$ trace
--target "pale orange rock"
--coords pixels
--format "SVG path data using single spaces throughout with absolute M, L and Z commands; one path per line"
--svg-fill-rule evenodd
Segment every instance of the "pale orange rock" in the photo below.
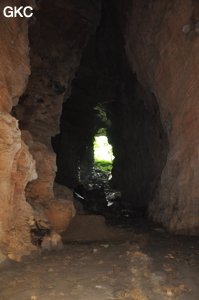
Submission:
M 16 105 L 21 95 L 24 91 L 30 74 L 30 69 L 28 53 L 29 49 L 28 32 L 28 18 L 5 18 L 3 15 L 3 9 L 8 3 L 3 0 L 0 4 L 0 180 L 0 188 L 1 192 L 0 197 L 0 245 L 3 253 L 12 259 L 20 260 L 22 256 L 27 254 L 36 249 L 31 243 L 30 235 L 31 221 L 33 214 L 31 206 L 26 202 L 24 190 L 29 180 L 33 180 L 37 177 L 35 169 L 35 163 L 27 148 L 21 139 L 21 135 L 18 125 L 18 121 L 9 114 L 13 105 Z M 19 0 L 10 0 L 9 5 L 13 6 L 15 5 L 20 6 L 23 2 Z M 34 0 L 25 0 L 22 5 L 30 5 L 34 7 Z
M 56 156 L 52 148 L 51 141 L 51 137 L 59 133 L 59 125 L 63 101 L 69 97 L 71 92 L 71 82 L 80 63 L 82 52 L 94 28 L 100 22 L 100 12 L 95 6 L 85 2 L 81 10 L 76 6 L 76 2 L 69 4 L 66 2 L 60 10 L 54 1 L 43 0 L 40 4 L 39 10 L 34 13 L 37 20 L 37 22 L 31 25 L 29 34 L 31 47 L 30 51 L 31 73 L 26 90 L 17 106 L 13 108 L 13 114 L 20 121 L 20 129 L 23 130 L 23 137 L 36 163 L 36 168 L 38 176 L 36 180 L 29 183 L 26 188 L 26 197 L 28 202 L 33 203 L 40 203 L 45 209 L 47 217 L 53 226 L 54 230 L 60 232 L 65 230 L 68 226 L 75 213 L 75 209 L 73 203 L 68 197 L 68 193 L 63 197 L 54 195 L 53 187 L 57 169 L 56 162 Z M 84 22 L 85 18 L 89 22 Z
M 50 221 L 53 226 L 54 230 L 60 233 L 66 230 L 71 222 L 73 218 L 76 214 L 76 211 L 73 202 L 73 195 L 71 191 L 67 188 L 63 186 L 56 184 L 55 183 L 54 188 L 56 198 L 49 203 L 47 204 L 46 213 Z
M 36 248 L 30 243 L 30 224 L 33 213 L 31 206 L 26 202 L 24 190 L 28 182 L 37 178 L 37 174 L 35 170 L 35 162 L 28 150 L 28 147 L 21 140 L 20 130 L 18 128 L 18 122 L 8 114 L 1 119 L 1 130 L 2 128 L 1 137 L 4 137 L 4 144 L 0 143 L 0 152 L 2 157 L 0 175 L 2 179 L 1 182 L 1 194 L 0 199 L 1 205 L 0 216 L 2 232 L 1 235 L 1 242 L 3 242 L 5 246 L 3 250 L 10 258 L 19 260 L 22 255 L 28 254 Z
M 145 88 L 150 90 L 156 96 L 159 106 L 162 123 L 168 137 L 169 143 L 169 152 L 166 165 L 162 173 L 160 185 L 156 193 L 155 199 L 150 203 L 149 210 L 149 215 L 154 221 L 162 223 L 166 227 L 172 232 L 179 234 L 199 235 L 199 207 L 198 203 L 199 187 L 198 183 L 199 173 L 198 147 L 199 141 L 199 121 L 198 117 L 199 111 L 199 91 L 198 87 L 199 75 L 198 69 L 199 59 L 199 54 L 197 50 L 199 45 L 198 33 L 194 25 L 194 17 L 196 22 L 199 9 L 199 5 L 190 0 L 186 1 L 161 2 L 157 1 L 140 0 L 142 1 L 132 1 L 132 9 L 129 9 L 126 15 L 128 20 L 125 33 L 126 47 L 126 52 L 133 70 L 137 75 L 138 80 Z M 190 31 L 185 33 L 184 29 L 186 24 L 190 24 Z

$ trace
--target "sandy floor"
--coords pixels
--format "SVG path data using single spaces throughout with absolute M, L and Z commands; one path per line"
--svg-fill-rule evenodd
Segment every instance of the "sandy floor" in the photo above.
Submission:
M 166 299 L 187 300 L 199 300 L 199 239 L 192 237 L 178 237 L 167 234 L 161 230 L 154 227 L 147 223 L 143 226 L 143 220 L 139 220 L 141 226 L 137 226 L 125 228 L 124 241 L 115 242 L 117 241 L 74 244 L 65 244 L 64 249 L 59 252 L 48 252 L 44 253 L 39 257 L 32 260 L 21 263 L 13 262 L 6 262 L 0 270 L 0 300 L 74 300 L 109 300 L 113 299 L 158 300 Z M 115 234 L 122 232 L 119 229 L 115 228 Z

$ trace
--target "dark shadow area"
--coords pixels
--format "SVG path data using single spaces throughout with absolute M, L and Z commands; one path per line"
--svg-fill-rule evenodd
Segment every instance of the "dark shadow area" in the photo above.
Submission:
M 165 164 L 168 151 L 168 144 L 166 134 L 163 129 L 160 118 L 158 105 L 154 95 L 140 85 L 136 77 L 131 70 L 126 57 L 123 38 L 114 1 L 103 1 L 102 16 L 100 25 L 91 37 L 83 53 L 81 63 L 72 84 L 71 97 L 64 103 L 60 126 L 60 134 L 52 139 L 52 144 L 57 157 L 57 164 L 58 168 L 56 182 L 74 190 L 83 197 L 82 201 L 88 213 L 104 214 L 111 213 L 116 214 L 124 210 L 125 215 L 141 213 L 147 210 L 148 203 L 153 197 L 160 178 L 161 172 Z M 102 184 L 98 189 L 89 189 L 86 183 L 87 177 L 92 185 L 92 176 L 94 159 L 93 148 L 93 140 L 100 128 L 105 128 L 109 141 L 113 147 L 113 152 L 115 157 L 112 174 L 112 178 L 109 182 L 110 190 L 119 191 L 119 198 L 117 192 L 114 200 L 113 208 L 108 207 L 105 195 L 105 188 Z

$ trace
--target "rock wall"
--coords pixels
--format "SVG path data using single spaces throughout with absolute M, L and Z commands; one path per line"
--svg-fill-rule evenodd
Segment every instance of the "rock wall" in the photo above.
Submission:
M 26 146 L 21 139 L 21 134 L 18 126 L 18 122 L 10 113 L 12 106 L 17 104 L 19 97 L 24 92 L 30 72 L 29 60 L 28 55 L 29 50 L 28 33 L 28 19 L 24 18 L 5 18 L 3 15 L 3 8 L 7 5 L 7 1 L 1 1 L 0 6 L 0 100 L 0 188 L 1 192 L 0 197 L 0 249 L 4 254 L 13 259 L 19 260 L 22 255 L 28 254 L 36 248 L 30 243 L 30 229 L 33 222 L 33 212 L 31 206 L 26 202 L 24 190 L 28 182 L 36 178 L 35 163 Z M 14 6 L 27 5 L 34 6 L 34 1 L 29 0 L 25 1 L 10 0 L 9 5 Z
M 155 198 L 151 203 L 149 209 L 149 214 L 155 222 L 160 222 L 172 232 L 179 234 L 199 234 L 199 187 L 198 183 L 199 175 L 199 158 L 198 148 L 199 138 L 198 134 L 199 124 L 198 116 L 199 110 L 198 98 L 199 94 L 198 86 L 199 74 L 198 70 L 199 56 L 197 51 L 199 44 L 198 22 L 199 12 L 199 4 L 195 1 L 188 0 L 184 1 L 179 0 L 175 0 L 171 2 L 165 1 L 142 0 L 138 1 L 135 0 L 126 14 L 127 22 L 125 33 L 126 47 L 126 51 L 133 70 L 137 75 L 138 79 L 143 86 L 151 91 L 156 97 L 158 102 L 162 123 L 169 140 L 169 152 L 166 165 L 161 176 L 161 181 Z
M 115 105 L 112 111 L 112 126 L 109 131 L 110 140 L 113 146 L 115 158 L 113 166 L 111 185 L 112 187 L 121 191 L 122 198 L 121 202 L 123 206 L 129 209 L 142 210 L 146 210 L 150 201 L 154 198 L 155 192 L 160 180 L 161 173 L 166 163 L 166 159 L 168 152 L 168 141 L 161 123 L 157 101 L 154 95 L 142 87 L 137 80 L 135 75 L 132 75 L 128 68 L 126 68 L 123 83 L 117 90 L 117 96 Z
M 100 16 L 100 10 L 93 4 L 89 1 L 78 0 L 72 1 L 56 1 L 42 0 L 39 9 L 35 14 L 35 21 L 30 27 L 29 33 L 30 47 L 31 77 L 30 76 L 26 91 L 20 99 L 19 103 L 13 110 L 13 114 L 19 121 L 19 125 L 21 130 L 26 132 L 24 138 L 29 146 L 30 151 L 36 162 L 36 167 L 38 175 L 38 179 L 33 182 L 29 183 L 26 189 L 26 197 L 30 203 L 42 203 L 51 222 L 59 232 L 65 229 L 69 221 L 75 213 L 71 203 L 66 204 L 63 199 L 58 199 L 54 194 L 53 188 L 55 176 L 57 170 L 56 161 L 56 157 L 51 145 L 51 138 L 58 133 L 63 101 L 69 97 L 70 93 L 71 83 L 74 77 L 80 62 L 82 52 L 86 44 L 89 37 L 99 22 Z M 61 216 L 65 215 L 66 220 Z
M 8 1 L 2 1 L 0 5 L 0 40 L 1 44 L 0 51 L 0 123 L 1 132 L 0 155 L 1 162 L 0 173 L 1 178 L 0 215 L 0 239 L 1 251 L 10 258 L 20 260 L 21 256 L 25 255 L 36 249 L 31 242 L 30 232 L 34 222 L 34 211 L 26 199 L 31 203 L 39 202 L 43 204 L 49 218 L 57 231 L 63 231 L 68 225 L 75 212 L 71 199 L 58 198 L 54 195 L 53 188 L 56 169 L 56 158 L 51 146 L 51 137 L 59 132 L 59 122 L 64 98 L 67 99 L 70 94 L 70 85 L 79 64 L 81 53 L 92 31 L 99 22 L 100 14 L 98 6 L 87 1 L 76 0 L 72 3 L 68 1 L 47 1 L 43 0 L 28 23 L 28 18 L 5 18 L 2 13 Z M 15 6 L 35 6 L 34 0 L 12 0 L 8 5 Z M 66 214 L 67 220 L 56 222 L 60 214 Z M 31 77 L 30 72 L 29 56 L 31 61 Z M 28 36 L 28 24 L 29 28 L 29 39 Z M 35 160 L 37 172 L 35 170 Z M 32 180 L 33 182 L 26 186 Z

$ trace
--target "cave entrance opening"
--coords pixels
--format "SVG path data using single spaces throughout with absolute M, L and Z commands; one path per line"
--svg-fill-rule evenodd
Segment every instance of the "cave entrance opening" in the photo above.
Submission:
M 110 188 L 110 181 L 112 178 L 112 171 L 114 160 L 113 147 L 109 142 L 108 137 L 106 132 L 106 128 L 102 128 L 94 135 L 92 143 L 92 150 L 93 156 L 92 167 L 86 175 L 84 168 L 87 161 L 80 162 L 79 171 L 79 182 L 81 183 L 75 190 L 76 195 L 79 199 L 78 200 L 82 202 L 84 210 L 86 214 L 99 215 L 103 215 L 109 219 L 115 211 L 115 207 L 116 205 L 118 210 L 118 205 L 115 204 L 115 199 L 121 196 L 120 191 Z
M 108 181 L 112 178 L 112 174 L 111 173 L 113 165 L 114 157 L 113 152 L 113 148 L 109 143 L 108 139 L 106 135 L 102 135 L 98 136 L 98 135 L 94 137 L 94 145 L 94 168 L 97 172 L 96 173 L 97 178 L 101 172 L 106 181 Z
M 113 148 L 109 143 L 108 139 L 106 135 L 102 135 L 98 136 L 97 134 L 94 139 L 94 161 L 97 162 L 103 161 L 108 163 L 112 165 L 113 159 L 114 161 Z

